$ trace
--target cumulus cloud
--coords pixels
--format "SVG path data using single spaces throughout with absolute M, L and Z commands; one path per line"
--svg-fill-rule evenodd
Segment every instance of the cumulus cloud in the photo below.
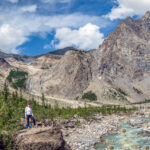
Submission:
M 36 7 L 32 5 L 27 7 L 31 9 L 28 9 L 24 7 L 24 11 L 22 11 L 22 8 L 18 9 L 17 8 L 9 9 L 5 9 L 5 10 L 0 8 L 0 49 L 6 50 L 8 52 L 12 52 L 16 51 L 17 47 L 21 45 L 28 40 L 29 40 L 29 36 L 33 34 L 34 33 L 39 33 L 40 36 L 43 35 L 43 37 L 46 37 L 46 34 L 51 33 L 53 29 L 54 30 L 56 29 L 57 33 L 55 37 L 57 38 L 59 29 L 66 27 L 67 28 L 74 28 L 79 29 L 80 33 L 83 29 L 84 30 L 88 28 L 80 28 L 82 26 L 83 26 L 88 23 L 91 22 L 92 24 L 99 25 L 102 27 L 106 26 L 109 23 L 100 17 L 84 15 L 79 13 L 72 14 L 66 15 L 61 15 L 45 16 L 32 12 L 33 11 L 34 11 Z M 83 43 L 79 43 L 80 48 L 81 47 L 85 47 Z M 82 36 L 86 36 L 78 33 L 78 35 L 81 35 L 80 39 L 84 39 L 83 38 Z M 30 14 L 30 15 L 26 13 L 27 10 Z M 92 29 L 88 29 L 91 31 L 94 32 Z M 95 33 L 97 31 L 96 27 L 95 29 Z M 92 42 L 91 44 L 88 45 L 92 45 Z M 90 27 L 93 28 L 95 27 Z
M 150 10 L 150 0 L 116 0 L 116 1 L 118 5 L 118 7 L 116 7 L 112 8 L 111 12 L 105 16 L 109 18 L 112 20 L 117 19 L 122 19 L 128 16 L 138 15 L 139 16 L 143 15 L 146 11 Z
M 37 8 L 37 5 L 31 5 L 27 6 L 21 7 L 21 11 L 26 12 L 35 12 Z
M 63 48 L 68 46 L 72 46 L 72 45 L 77 47 L 81 49 L 91 49 L 96 48 L 98 47 L 101 42 L 102 44 L 103 38 L 103 34 L 98 30 L 100 30 L 99 26 L 89 23 L 82 27 L 81 27 L 77 30 L 78 29 L 64 28 L 60 28 L 56 30 L 55 40 L 60 42 L 54 46 L 57 48 Z M 51 45 L 54 44 L 54 41 L 52 41 Z M 49 46 L 45 46 L 46 49 Z
M 10 50 L 10 52 L 17 53 L 19 52 L 16 49 L 16 42 L 19 45 L 26 41 L 27 39 L 24 35 L 23 31 L 14 27 L 12 27 L 8 24 L 3 24 L 0 28 L 0 45 L 2 49 Z

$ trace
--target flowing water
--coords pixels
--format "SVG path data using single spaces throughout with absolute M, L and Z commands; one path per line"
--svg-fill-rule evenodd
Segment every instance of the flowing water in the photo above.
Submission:
M 150 128 L 148 128 L 148 125 L 150 125 L 150 119 L 144 118 L 139 118 L 133 117 L 135 118 L 130 118 L 123 120 L 120 122 L 120 126 L 118 129 L 118 131 L 111 133 L 103 137 L 102 136 L 101 142 L 96 145 L 96 150 L 102 150 L 111 149 L 111 148 L 115 150 L 142 150 L 150 149 Z M 124 134 L 123 132 L 124 130 Z

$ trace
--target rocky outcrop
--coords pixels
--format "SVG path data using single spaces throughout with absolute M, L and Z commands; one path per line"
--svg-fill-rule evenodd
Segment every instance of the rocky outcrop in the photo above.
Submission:
M 66 145 L 64 140 L 63 139 L 62 132 L 59 130 L 61 129 L 49 127 L 44 127 L 46 128 L 35 128 L 22 130 L 18 132 L 14 139 L 14 150 L 69 150 L 70 148 Z
M 39 57 L 33 61 L 32 62 L 30 65 L 36 68 L 43 69 L 44 70 L 49 69 L 61 59 L 61 56 L 50 54 L 46 54 L 48 55 L 44 55 Z
M 3 58 L 0 58 L 0 69 L 6 69 L 10 68 L 10 64 Z
M 109 74 L 113 76 L 111 77 L 118 77 L 116 76 L 120 74 L 119 73 L 128 75 L 133 79 L 143 75 L 145 73 L 149 73 L 150 71 L 150 62 L 149 58 L 150 50 L 150 12 L 147 12 L 145 16 L 142 18 L 135 20 L 131 18 L 130 17 L 120 23 L 119 24 L 115 32 L 111 34 L 108 35 L 98 50 L 103 51 L 103 57 L 101 63 L 101 73 L 104 74 Z
M 0 89 L 3 84 L 4 84 L 5 80 L 6 77 L 9 72 L 9 71 L 11 67 L 11 66 L 4 58 L 0 58 Z
M 85 89 L 87 88 L 89 83 L 92 78 L 92 64 L 94 60 L 94 59 L 90 54 L 83 51 L 68 51 L 59 60 L 55 60 L 51 67 L 47 68 L 40 72 L 38 72 L 29 77 L 27 84 L 28 85 L 27 87 L 28 91 L 32 92 L 33 93 L 44 93 L 47 95 L 59 96 L 66 97 L 72 97 L 79 93 L 80 93 Z
M 150 61 L 149 57 L 150 51 L 150 12 L 147 12 L 144 17 L 135 20 L 130 17 L 119 23 L 119 24 L 116 30 L 112 33 L 107 36 L 102 45 L 100 45 L 99 50 L 102 54 L 102 59 L 101 61 L 99 75 L 103 77 L 105 81 L 109 82 L 111 85 L 123 88 L 128 94 L 128 95 L 134 99 L 139 100 L 143 100 L 150 97 L 149 90 L 150 84 Z M 135 90 L 139 88 L 140 94 L 133 90 L 133 86 Z M 143 96 L 141 93 L 144 93 L 144 98 Z

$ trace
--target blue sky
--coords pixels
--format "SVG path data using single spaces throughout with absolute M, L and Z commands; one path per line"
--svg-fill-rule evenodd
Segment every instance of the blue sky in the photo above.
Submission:
M 139 17 L 145 14 L 145 12 L 149 10 L 150 6 L 150 0 L 0 0 L 0 48 L 7 52 L 12 53 L 17 53 L 29 55 L 35 55 L 39 54 L 44 53 L 69 46 L 73 46 L 82 49 L 86 50 L 98 48 L 98 46 L 102 43 L 104 39 L 109 33 L 114 31 L 118 23 L 119 22 L 129 16 L 135 16 Z

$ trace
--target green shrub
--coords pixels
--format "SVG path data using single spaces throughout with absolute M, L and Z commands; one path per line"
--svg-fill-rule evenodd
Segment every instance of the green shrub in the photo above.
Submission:
M 139 94 L 143 94 L 142 91 L 141 91 L 138 89 L 134 87 L 133 86 L 133 90 L 137 93 Z
M 121 94 L 125 96 L 127 96 L 126 92 L 124 91 L 120 88 L 118 88 L 117 91 Z
M 21 88 L 21 89 L 25 89 L 26 87 L 26 82 L 28 73 L 23 71 L 17 70 L 11 70 L 7 78 L 7 79 L 11 84 L 12 87 L 16 89 Z
M 45 67 L 43 66 L 40 68 L 44 70 L 45 69 L 49 69 L 49 67 Z
M 25 89 L 26 87 L 26 78 L 22 78 L 24 79 L 19 79 L 15 82 L 12 83 L 12 87 L 16 89 L 20 88 Z
M 27 72 L 16 70 L 11 70 L 7 78 L 8 81 L 11 82 L 12 82 L 13 77 L 15 79 L 21 78 L 25 78 L 28 74 Z
M 91 91 L 88 92 L 83 94 L 82 99 L 87 99 L 91 101 L 96 101 L 97 99 L 97 98 L 96 94 Z

